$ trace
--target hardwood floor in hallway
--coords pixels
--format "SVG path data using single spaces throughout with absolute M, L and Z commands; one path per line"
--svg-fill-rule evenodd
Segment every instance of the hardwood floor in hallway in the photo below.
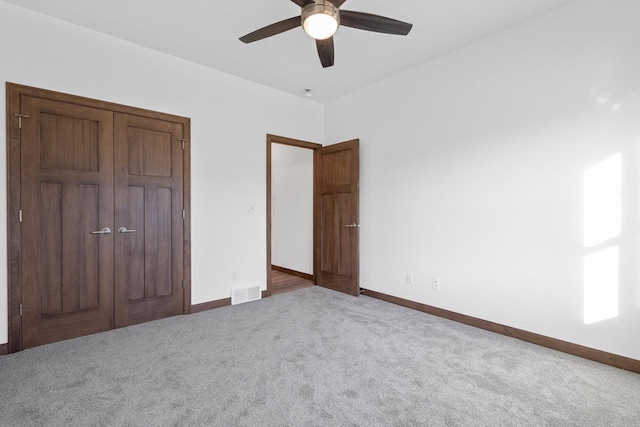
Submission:
M 283 293 L 314 286 L 314 282 L 303 278 L 278 271 L 272 269 L 271 274 L 271 294 L 273 295 Z

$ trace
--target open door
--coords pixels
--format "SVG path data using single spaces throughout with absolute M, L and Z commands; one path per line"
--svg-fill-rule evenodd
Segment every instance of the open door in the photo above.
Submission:
M 316 277 L 316 284 L 333 290 L 357 296 L 359 293 L 359 141 L 358 139 L 320 148 L 315 151 L 314 168 L 314 270 Z

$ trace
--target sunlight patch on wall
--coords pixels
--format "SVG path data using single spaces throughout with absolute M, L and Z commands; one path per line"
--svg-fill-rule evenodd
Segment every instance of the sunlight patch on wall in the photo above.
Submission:
M 584 323 L 589 324 L 613 318 L 618 316 L 618 273 L 619 269 L 618 264 L 618 247 L 614 246 L 585 257 L 584 263 Z
M 620 235 L 621 229 L 621 155 L 619 153 L 588 169 L 584 174 L 584 245 L 588 248 Z
M 584 257 L 584 324 L 591 324 L 616 317 L 619 313 L 619 247 L 611 240 L 621 235 L 621 182 L 622 178 L 621 161 L 621 154 L 618 153 L 584 171 L 584 229 L 583 236 L 585 249 L 593 248 L 596 252 Z

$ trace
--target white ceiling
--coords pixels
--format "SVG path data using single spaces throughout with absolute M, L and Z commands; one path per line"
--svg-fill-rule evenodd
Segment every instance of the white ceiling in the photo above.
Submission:
M 315 101 L 327 102 L 490 35 L 576 0 L 348 0 L 341 8 L 377 14 L 412 23 L 414 27 L 407 37 L 381 34 L 341 27 L 335 35 L 335 67 L 321 68 L 314 42 L 299 28 L 247 45 L 237 39 L 243 35 L 266 25 L 300 14 L 300 8 L 289 0 L 71 0 L 4 0 L 10 3 L 49 15 L 159 51 L 166 53 L 293 94 L 302 96 L 303 88 L 313 87 Z

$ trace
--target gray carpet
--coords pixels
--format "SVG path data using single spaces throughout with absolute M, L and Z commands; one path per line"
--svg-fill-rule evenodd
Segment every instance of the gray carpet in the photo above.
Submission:
M 254 302 L 188 316 L 181 316 L 36 348 L 0 358 L 0 424 L 10 426 L 414 426 L 640 426 L 640 375 L 609 367 L 365 297 L 355 298 L 314 287 Z

